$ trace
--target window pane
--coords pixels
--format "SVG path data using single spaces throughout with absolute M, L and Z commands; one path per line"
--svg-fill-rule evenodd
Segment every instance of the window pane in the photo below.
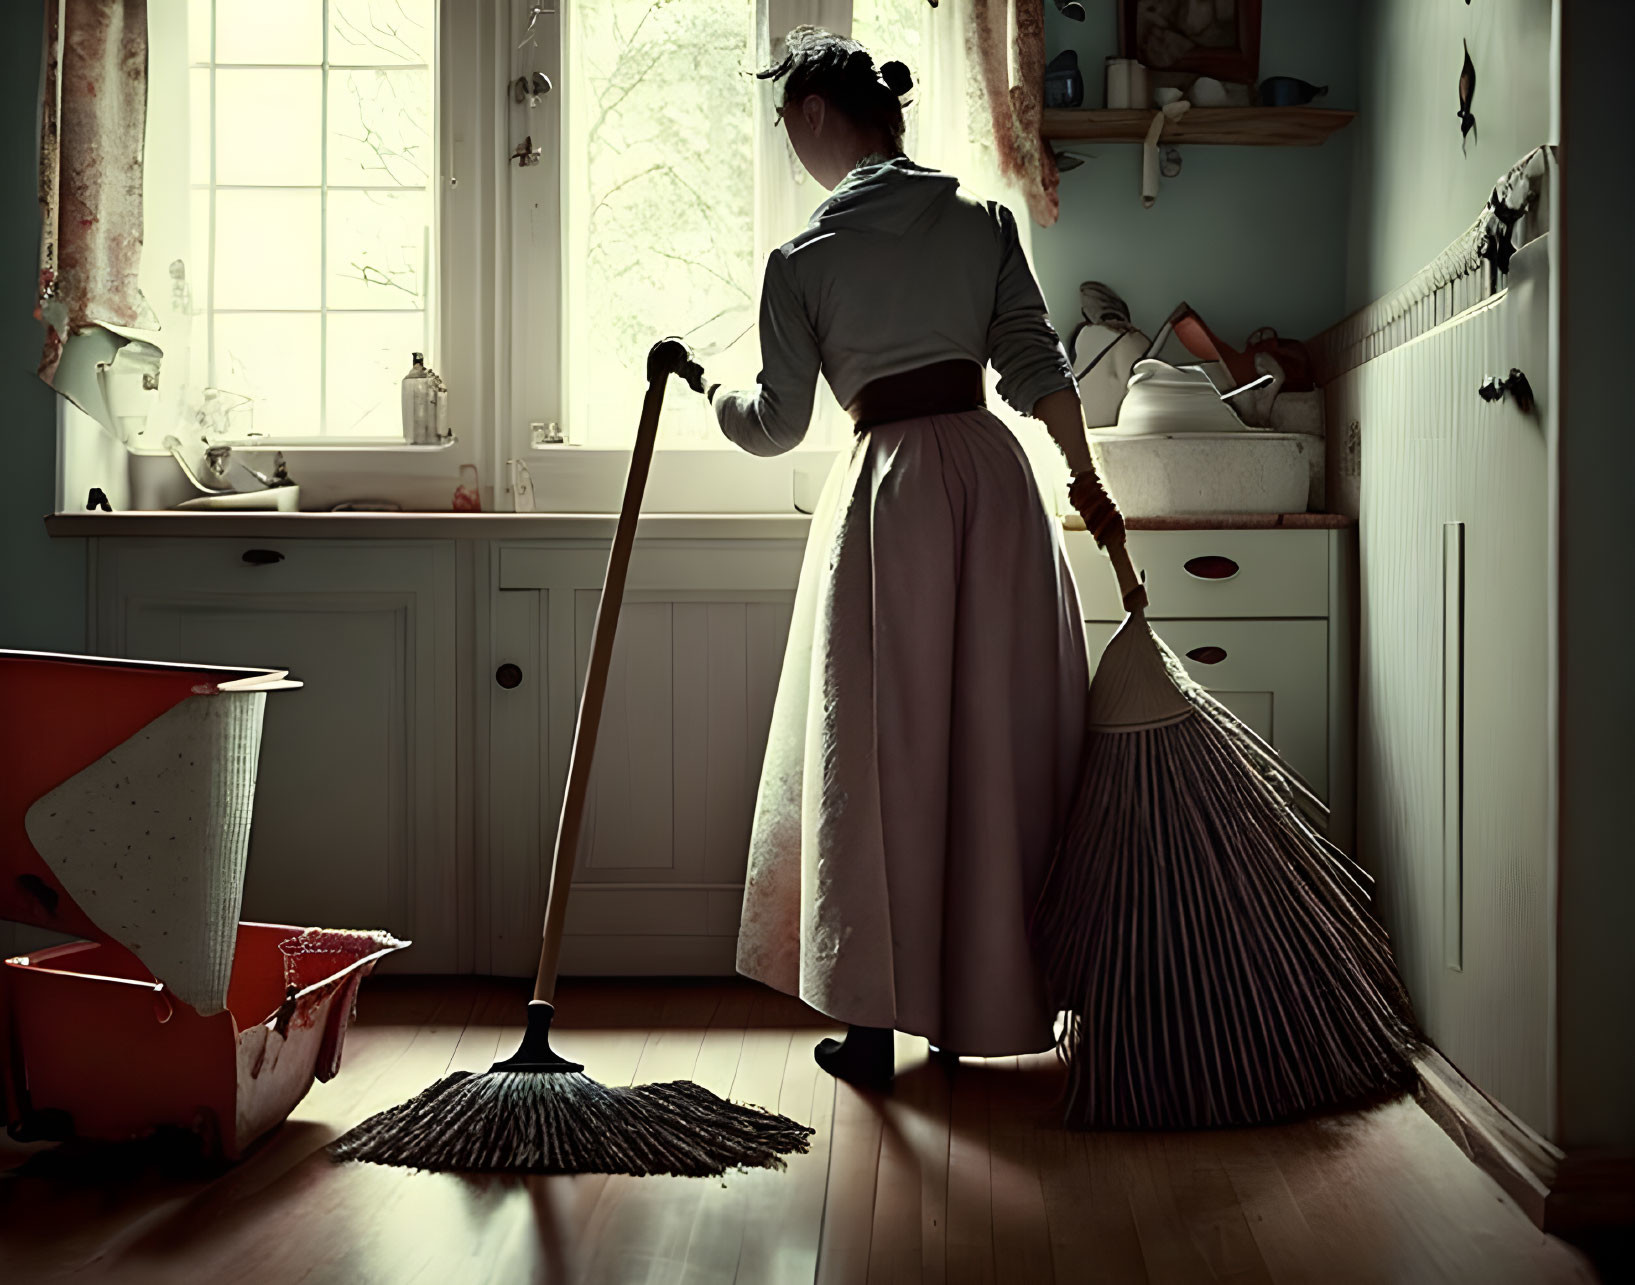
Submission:
M 367 66 L 430 63 L 435 45 L 435 0 L 330 0 L 330 27 L 329 60 L 332 65 L 362 65 Z
M 419 309 L 425 306 L 425 276 L 431 259 L 430 195 L 424 191 L 333 191 L 328 197 L 328 273 L 327 306 L 334 309 Z
M 215 385 L 226 408 L 226 431 L 235 437 L 252 433 L 265 436 L 310 437 L 320 434 L 319 380 L 320 360 L 320 319 L 318 314 L 219 314 L 215 320 Z M 242 407 L 236 406 L 238 398 L 248 399 Z
M 322 201 L 318 191 L 265 190 L 261 191 L 229 190 L 216 193 L 215 275 L 214 306 L 218 309 L 317 309 L 321 304 L 320 218 Z
M 216 183 L 224 185 L 315 186 L 322 180 L 322 133 L 321 70 L 217 70 L 216 75 Z
M 374 314 L 330 313 L 328 320 L 327 404 L 326 433 L 338 437 L 374 436 L 402 437 L 401 380 L 410 370 L 413 352 L 426 350 L 425 318 L 421 313 Z
M 212 0 L 188 0 L 187 27 L 187 54 L 190 63 L 199 64 L 209 63 L 211 56 L 212 26 Z
M 318 0 L 216 0 L 215 58 L 218 63 L 319 64 L 323 57 L 323 2 Z
M 189 73 L 189 164 L 191 181 L 195 184 L 208 184 L 210 180 L 211 134 L 211 73 L 208 67 L 192 69 Z
M 329 147 L 327 183 L 345 186 L 423 186 L 429 183 L 433 163 L 431 74 L 425 70 L 389 71 L 349 71 L 329 72 Z
M 752 5 L 743 0 L 691 0 L 685 5 L 654 6 L 647 0 L 607 0 L 567 7 L 574 63 L 567 77 L 569 241 L 564 259 L 569 285 L 565 323 L 570 345 L 569 429 L 577 440 L 604 446 L 628 445 L 643 390 L 645 352 L 656 338 L 675 333 L 722 348 L 752 328 L 759 285 L 753 238 Z M 667 408 L 662 446 L 722 446 L 719 433 L 702 398 L 681 398 Z

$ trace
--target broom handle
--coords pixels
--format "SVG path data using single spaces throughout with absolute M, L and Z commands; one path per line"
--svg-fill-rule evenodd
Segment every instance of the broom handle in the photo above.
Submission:
M 1109 538 L 1105 547 L 1117 578 L 1123 604 L 1126 611 L 1131 612 L 1146 608 L 1148 601 L 1144 587 L 1129 557 L 1123 534 Z
M 603 707 L 614 641 L 640 508 L 650 467 L 667 379 L 673 373 L 682 374 L 698 387 L 702 376 L 679 341 L 667 340 L 654 347 L 648 357 L 648 382 L 622 504 L 594 626 L 589 664 L 576 722 L 567 781 L 551 865 L 548 898 L 533 999 L 549 1003 L 553 998 L 574 865 L 580 842 L 597 737 Z

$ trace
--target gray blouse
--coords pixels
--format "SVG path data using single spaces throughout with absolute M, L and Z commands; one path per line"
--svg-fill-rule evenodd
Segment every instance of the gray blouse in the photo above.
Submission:
M 946 360 L 966 358 L 998 370 L 997 394 L 1024 415 L 1049 393 L 1075 387 L 1072 369 L 1021 248 L 1012 214 L 996 202 L 982 202 L 960 190 L 957 179 L 899 158 L 855 169 L 819 208 L 805 231 L 769 256 L 763 285 L 759 325 L 763 369 L 754 389 L 717 393 L 713 406 L 725 436 L 753 455 L 776 456 L 797 446 L 807 433 L 820 369 L 843 407 L 874 379 Z

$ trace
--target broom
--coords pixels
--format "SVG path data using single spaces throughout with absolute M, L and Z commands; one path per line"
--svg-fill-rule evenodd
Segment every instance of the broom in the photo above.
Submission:
M 1385 1096 L 1412 1085 L 1419 1036 L 1384 933 L 1368 911 L 1368 876 L 1308 823 L 1300 808 L 1317 801 L 1303 782 L 1257 734 L 1201 688 L 1145 622 L 1146 597 L 1120 536 L 1106 543 L 1128 615 L 1099 662 L 1089 693 L 1089 735 L 1080 787 L 1034 915 L 1034 931 L 1052 998 L 1064 1014 L 1058 1048 L 1068 1067 L 1065 1118 L 1075 1128 L 1186 1128 L 1265 1123 Z
M 432 1170 L 714 1176 L 737 1168 L 782 1168 L 784 1154 L 807 1151 L 811 1128 L 759 1108 L 736 1105 L 687 1080 L 622 1088 L 603 1085 L 583 1074 L 583 1066 L 554 1052 L 550 1042 L 554 990 L 575 854 L 578 848 L 618 615 L 667 380 L 674 373 L 702 392 L 702 372 L 679 340 L 664 340 L 649 351 L 648 385 L 596 621 L 552 863 L 541 954 L 521 1045 L 516 1053 L 482 1073 L 459 1072 L 447 1076 L 412 1100 L 367 1119 L 330 1145 L 333 1157 Z

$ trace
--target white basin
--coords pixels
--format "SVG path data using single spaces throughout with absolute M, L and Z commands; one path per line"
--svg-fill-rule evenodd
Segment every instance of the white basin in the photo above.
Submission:
M 230 491 L 215 495 L 199 495 L 176 506 L 186 510 L 295 512 L 299 510 L 299 485 L 290 485 L 245 492 Z
M 1126 437 L 1091 434 L 1091 450 L 1098 472 L 1125 517 L 1155 517 L 1206 514 L 1306 512 L 1312 491 L 1321 496 L 1322 439 L 1307 434 L 1242 431 L 1217 433 L 1197 432 Z

